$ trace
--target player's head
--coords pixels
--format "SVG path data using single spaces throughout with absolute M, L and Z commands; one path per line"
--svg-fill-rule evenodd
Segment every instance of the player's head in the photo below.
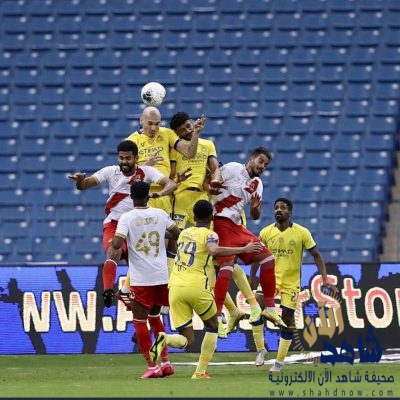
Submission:
M 195 203 L 195 204 L 193 208 L 194 218 L 196 222 L 204 223 L 208 223 L 211 222 L 213 213 L 213 208 L 210 202 L 206 200 L 200 200 Z
M 259 177 L 267 168 L 269 164 L 272 159 L 272 155 L 270 151 L 266 148 L 261 146 L 254 149 L 250 152 L 249 160 L 246 164 L 246 168 L 251 178 L 252 177 Z
M 291 220 L 290 219 L 292 215 L 293 204 L 292 203 L 289 199 L 281 197 L 282 198 L 277 198 L 274 202 L 274 212 L 275 218 L 278 223 L 282 223 L 286 221 Z
M 138 148 L 136 144 L 130 140 L 124 140 L 118 144 L 117 148 L 118 156 L 118 162 L 121 170 L 123 174 L 128 176 L 133 174 L 136 168 L 136 164 L 138 159 Z
M 172 116 L 170 120 L 170 128 L 175 131 L 178 136 L 183 139 L 190 140 L 193 134 L 194 130 L 194 122 L 186 112 L 179 111 Z
M 152 138 L 158 133 L 161 123 L 161 115 L 159 110 L 155 107 L 146 107 L 143 111 L 140 117 L 140 123 L 142 127 L 142 133 Z
M 130 197 L 131 197 L 133 201 L 135 206 L 137 206 L 146 205 L 149 198 L 150 184 L 146 182 L 142 181 L 138 181 L 131 185 L 131 192 Z

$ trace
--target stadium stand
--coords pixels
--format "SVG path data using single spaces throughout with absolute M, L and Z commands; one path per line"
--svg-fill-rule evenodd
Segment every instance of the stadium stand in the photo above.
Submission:
M 82 167 L 87 173 L 114 162 L 116 144 L 137 128 L 140 111 L 144 106 L 140 100 L 140 86 L 153 79 L 167 86 L 167 101 L 160 107 L 164 124 L 175 110 L 182 109 L 196 116 L 204 112 L 208 118 L 203 137 L 214 139 L 222 162 L 244 160 L 250 148 L 263 144 L 274 152 L 274 160 L 263 178 L 266 198 L 261 221 L 248 221 L 248 226 L 256 233 L 272 219 L 272 200 L 278 196 L 290 197 L 295 203 L 294 218 L 312 230 L 321 250 L 328 261 L 377 261 L 383 246 L 377 238 L 383 237 L 398 146 L 400 51 L 398 4 L 394 1 L 354 1 L 274 0 L 266 2 L 256 0 L 207 2 L 203 1 L 149 1 L 107 0 L 101 2 L 20 0 L 0 2 L 2 37 L 0 45 L 0 161 L 1 169 L 0 204 L 5 214 L 0 223 L 0 262 L 50 261 L 97 262 L 102 261 L 101 224 L 106 196 L 100 189 L 78 194 L 66 175 Z

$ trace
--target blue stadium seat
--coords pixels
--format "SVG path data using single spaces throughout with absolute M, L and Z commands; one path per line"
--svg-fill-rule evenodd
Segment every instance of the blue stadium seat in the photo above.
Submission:
M 358 263 L 363 262 L 371 262 L 376 260 L 376 254 L 372 252 L 372 250 L 371 249 L 361 250 L 344 249 L 341 253 L 341 259 L 345 262 L 349 263 L 354 262 Z
M 246 14 L 230 13 L 221 13 L 219 20 L 219 26 L 221 30 L 231 30 L 236 31 L 245 30 L 247 25 L 250 29 L 254 28 L 252 17 L 255 15 L 248 15 L 246 19 L 244 16 Z
M 254 129 L 256 136 L 256 140 L 258 140 L 263 137 L 266 136 L 271 136 L 275 137 L 279 135 L 280 134 L 282 130 L 281 123 L 280 119 L 276 118 L 264 117 L 259 117 L 256 122 L 254 128 Z
M 15 173 L 5 172 L 1 172 L 0 175 L 0 190 L 17 190 L 19 186 L 23 188 L 25 188 L 25 187 L 21 181 L 21 176 L 18 180 L 16 175 Z
M 318 233 L 314 238 L 319 249 L 324 255 L 333 251 L 335 251 L 339 254 L 343 246 L 343 241 L 342 234 L 333 232 L 326 233 Z
M 336 167 L 330 169 L 327 178 L 327 184 L 334 185 L 340 185 L 338 184 L 346 185 L 355 186 L 358 180 L 358 176 L 359 172 L 356 168 L 352 169 L 353 168 L 342 168 Z
M 274 186 L 277 187 L 284 187 L 282 186 L 294 187 L 298 185 L 299 179 L 299 175 L 297 170 L 288 170 L 290 169 L 285 170 L 281 169 L 278 175 L 278 173 L 273 173 L 272 176 L 272 180 L 269 176 L 266 180 L 262 178 L 263 182 L 264 183 L 270 187 Z M 297 211 L 297 206 L 296 209 Z
M 268 99 L 261 104 L 263 104 L 261 108 L 261 114 L 266 117 L 273 118 L 282 118 L 285 114 L 285 102 L 269 101 Z
M 348 185 L 341 185 L 339 182 L 339 185 L 332 185 L 326 186 L 322 194 L 322 198 L 324 202 L 351 202 L 352 200 L 352 188 Z
M 319 32 L 315 31 L 306 31 L 308 30 L 301 32 L 302 33 L 295 38 L 296 39 L 301 43 L 302 48 L 311 49 L 309 50 L 314 51 L 322 49 L 325 43 L 325 36 L 327 35 L 320 35 Z
M 365 100 L 362 100 L 348 99 L 344 102 L 343 109 L 343 110 L 346 115 L 350 117 L 367 117 L 369 113 L 369 102 Z
M 349 134 L 345 132 L 338 132 L 334 139 L 334 146 L 335 150 L 342 152 L 360 152 L 363 148 L 363 139 L 361 135 L 357 134 Z
M 0 156 L 7 156 L 7 158 L 8 158 L 16 154 L 18 149 L 17 146 L 17 142 L 16 138 L 2 137 L 0 139 Z
M 358 168 L 361 164 L 361 160 L 360 158 L 361 156 L 359 152 L 341 152 L 337 151 L 333 160 L 333 165 L 337 167 L 338 168 L 346 169 L 351 169 Z
M 355 218 L 372 218 L 376 220 L 381 220 L 384 213 L 383 203 L 379 202 L 373 201 L 375 202 L 354 202 L 349 205 L 349 214 Z
M 277 13 L 274 18 L 275 25 L 278 30 L 283 31 L 287 31 L 291 32 L 298 31 L 300 28 L 300 22 L 298 16 L 293 13 Z
M 349 203 L 343 202 L 327 202 L 320 204 L 318 208 L 319 213 L 321 216 L 325 216 L 329 218 L 344 218 L 348 217 L 350 208 Z
M 232 35 L 231 36 L 232 45 L 230 47 L 226 44 L 223 48 L 236 49 L 240 47 L 240 41 L 243 40 L 243 44 L 246 48 L 258 50 L 262 52 L 268 48 L 268 39 L 270 36 L 270 32 L 266 30 L 251 30 L 246 33 L 243 37 L 238 33 L 236 33 L 236 36 Z M 228 43 L 227 37 L 223 42 Z M 227 35 L 227 32 L 224 33 Z
M 317 62 L 317 57 L 315 53 L 307 50 L 305 51 L 304 49 L 296 48 L 289 54 L 289 63 L 290 63 L 297 66 L 297 65 L 304 66 L 315 66 Z
M 289 135 L 283 134 L 278 137 L 274 140 L 273 147 L 274 151 L 278 153 L 285 152 L 295 153 L 299 151 L 300 151 L 301 146 L 300 145 L 300 136 Z
M 353 201 L 360 202 L 366 201 L 373 202 L 371 201 L 383 202 L 387 201 L 389 198 L 388 188 L 378 184 L 372 186 L 368 184 L 367 185 L 357 184 L 353 191 Z
M 15 86 L 11 92 L 11 96 L 9 96 L 7 90 L 4 98 L 4 102 L 2 101 L 1 103 L 6 103 L 9 97 L 12 103 L 18 105 L 36 105 L 38 101 L 38 88 L 34 87 Z
M 395 65 L 383 64 L 378 64 L 374 71 L 375 73 L 375 78 L 376 78 L 378 82 L 393 83 L 397 83 L 400 76 L 400 74 Z
M 149 35 L 147 35 L 151 37 L 144 38 L 143 31 L 139 38 L 134 37 L 132 33 L 128 32 L 123 32 L 111 31 L 108 35 L 108 47 L 116 51 L 129 51 L 133 49 L 136 41 L 141 40 L 152 39 L 152 41 L 148 43 L 149 48 L 155 49 L 159 47 L 157 41 Z M 145 41 L 144 43 L 148 44 Z
M 330 65 L 343 66 L 348 63 L 347 62 L 347 54 L 342 51 L 340 51 L 340 49 L 328 47 L 325 47 L 321 49 L 321 50 L 318 54 L 321 64 L 326 65 Z
M 384 64 L 388 64 L 391 65 L 396 64 L 400 61 L 400 56 L 397 51 L 391 47 L 387 46 L 381 46 L 379 53 L 380 62 Z
M 196 33 L 207 33 L 205 34 L 212 33 L 217 33 L 219 26 L 218 20 L 210 18 L 210 16 L 206 14 L 202 15 L 203 14 L 198 14 L 192 21 L 192 29 L 196 37 Z M 213 36 L 206 35 L 206 36 L 211 38 Z
M 362 185 L 368 185 L 372 186 L 376 185 L 380 185 L 383 187 L 389 187 L 393 183 L 389 171 L 385 169 L 381 168 L 364 168 L 359 171 L 358 176 L 358 182 Z
M 61 173 L 52 172 L 46 176 L 46 183 L 48 188 L 54 190 L 69 190 L 74 185 L 72 181 L 66 177 L 72 172 L 63 174 Z
M 291 32 L 287 31 L 275 31 L 273 35 L 272 36 L 272 40 L 273 44 L 276 48 L 285 49 L 291 49 L 296 47 L 297 45 L 297 35 L 295 35 Z M 266 43 L 267 41 L 267 37 L 265 34 L 261 34 L 260 36 L 259 34 L 258 40 L 264 39 L 261 43 Z M 259 47 L 255 46 L 255 48 L 261 48 L 263 47 Z M 253 36 L 255 36 L 254 34 L 253 32 Z M 256 39 L 256 37 L 253 38 Z
M 232 0 L 234 1 L 228 0 L 221 0 L 218 5 L 218 9 L 222 16 L 228 14 L 233 14 L 233 15 L 237 14 L 241 14 L 243 13 L 245 9 L 245 5 L 243 1 L 237 0 Z
M 373 50 L 372 52 L 370 48 L 359 47 L 357 46 L 350 49 L 348 55 L 350 63 L 354 65 L 358 65 L 371 66 L 375 63 L 375 53 Z
M 346 85 L 345 91 L 344 93 L 344 97 L 351 100 L 370 100 L 373 94 L 372 89 L 372 85 L 368 83 L 358 82 L 348 82 Z
M 306 158 L 307 166 L 314 169 L 329 169 L 333 162 L 333 158 L 331 152 L 327 152 L 315 151 L 314 152 L 308 151 L 305 158 Z
M 196 31 L 192 31 L 191 35 L 187 38 L 189 42 L 186 42 L 186 46 L 189 45 L 193 48 L 195 49 L 204 50 L 208 50 L 214 48 L 216 34 L 214 33 L 206 32 L 202 31 L 198 31 L 194 30 Z M 221 35 L 223 34 L 222 32 Z M 222 43 L 221 46 L 222 48 Z
M 387 131 L 387 133 L 377 134 L 371 133 L 366 135 L 363 141 L 363 148 L 369 150 L 377 150 L 391 152 L 395 148 L 396 144 L 396 140 L 395 136 L 390 132 L 392 131 Z
M 44 121 L 62 121 L 65 117 L 65 106 L 62 104 L 42 104 L 40 108 L 40 112 L 41 118 Z
M 87 87 L 83 86 L 69 86 L 67 94 L 67 99 L 68 103 L 73 104 L 88 104 L 92 103 L 95 99 L 99 101 L 104 98 L 100 93 L 100 88 L 94 89 L 90 86 Z M 108 99 L 112 99 L 111 92 L 106 92 L 110 94 L 110 96 Z M 103 86 L 100 87 L 103 89 Z M 58 90 L 58 88 L 55 89 Z
M 363 155 L 363 165 L 369 167 L 374 167 L 389 168 L 393 167 L 394 160 L 393 158 L 394 156 L 392 151 L 386 151 L 366 150 Z
M 310 122 L 308 118 L 296 117 L 288 115 L 287 114 L 284 118 L 283 123 L 283 127 L 286 132 L 286 133 L 290 134 L 301 135 L 307 135 L 307 134 L 310 130 Z
M 18 67 L 14 69 L 13 83 L 17 86 L 24 86 L 33 87 L 38 85 L 39 81 L 39 70 L 36 68 L 20 68 Z
M 299 182 L 306 187 L 318 187 L 322 188 L 328 184 L 327 175 L 327 169 L 321 169 L 311 168 L 312 167 L 305 169 L 302 171 L 301 177 L 297 178 L 297 184 L 299 184 Z
M 176 51 L 186 49 L 188 45 L 189 41 L 189 37 L 188 33 L 184 32 L 174 31 L 167 31 L 162 35 L 163 45 L 165 48 L 171 50 Z
M 372 106 L 372 114 L 378 116 L 393 117 L 397 116 L 399 111 L 399 107 L 395 100 L 388 100 L 374 99 Z
M 348 82 L 361 83 L 366 83 L 371 82 L 372 79 L 373 81 L 373 70 L 371 66 L 359 65 L 354 64 L 350 66 L 347 68 L 346 78 Z
M 296 99 L 289 101 L 289 106 L 286 110 L 286 112 L 295 117 L 311 117 L 314 113 L 314 102 L 307 100 L 294 100 Z
M 318 135 L 312 132 L 306 135 L 301 141 L 300 145 L 303 150 L 307 153 L 308 151 L 319 152 L 326 152 L 332 150 L 332 141 L 330 136 L 324 136 Z
M 276 84 L 278 83 L 282 84 L 286 83 L 289 78 L 289 76 L 286 69 L 279 66 L 265 66 L 262 71 L 262 78 L 265 82 L 270 83 Z M 253 81 L 256 82 L 256 80 L 257 76 L 254 76 Z M 246 71 L 244 71 L 245 75 Z
M 322 82 L 322 81 L 318 83 L 318 91 L 317 95 L 319 99 L 326 100 L 336 100 L 340 101 L 343 97 L 344 89 L 342 85 L 337 83 L 338 82 Z
M 47 151 L 47 141 L 43 138 L 24 138 L 24 139 L 19 145 L 19 149 L 21 156 L 26 157 L 24 156 L 41 155 L 46 155 Z
M 301 22 L 303 29 L 310 31 L 317 31 L 322 32 L 326 30 L 327 29 L 327 25 L 326 21 L 320 13 L 305 13 L 302 15 Z
M 345 241 L 347 249 L 356 250 L 368 250 L 377 249 L 377 242 L 375 236 L 370 233 L 363 234 L 359 232 L 356 233 L 352 232 L 348 232 L 346 236 L 346 241 Z
M 380 84 L 376 86 L 374 94 L 375 98 L 382 100 L 397 100 L 398 98 L 398 84 L 391 83 L 387 82 L 381 82 Z

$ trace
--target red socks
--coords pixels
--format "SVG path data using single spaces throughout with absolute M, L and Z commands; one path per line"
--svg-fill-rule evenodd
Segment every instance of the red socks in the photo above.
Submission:
M 103 278 L 103 282 L 104 290 L 106 290 L 112 288 L 114 284 L 116 278 L 116 274 L 117 264 L 114 260 L 107 259 L 104 264 L 102 272 Z
M 227 293 L 232 274 L 233 270 L 233 266 L 227 266 L 221 268 L 218 274 L 214 290 L 214 295 L 217 307 L 217 315 L 221 317 L 222 309 L 226 294 Z
M 275 303 L 274 298 L 276 282 L 274 270 L 275 268 L 275 260 L 273 259 L 268 261 L 261 263 L 260 265 L 260 284 L 263 291 L 264 299 L 265 303 L 265 307 L 275 307 Z
M 150 337 L 150 332 L 147 326 L 147 320 L 133 320 L 133 324 L 136 332 L 136 339 L 142 353 L 149 367 L 153 367 L 157 363 L 150 361 L 149 355 L 149 351 L 152 344 L 151 335 Z
M 156 316 L 153 316 L 149 315 L 148 318 L 149 323 L 151 329 L 154 334 L 155 338 L 158 334 L 160 332 L 165 332 L 165 328 L 163 323 L 160 317 L 160 315 Z M 161 353 L 161 362 L 165 362 L 168 361 L 168 346 L 165 346 Z

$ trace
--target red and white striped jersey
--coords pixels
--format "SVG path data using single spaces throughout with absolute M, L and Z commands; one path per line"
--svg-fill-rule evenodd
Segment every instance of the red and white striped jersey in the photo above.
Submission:
M 250 203 L 251 198 L 257 193 L 262 199 L 263 189 L 263 185 L 261 179 L 257 177 L 251 178 L 250 177 L 244 165 L 236 162 L 231 162 L 221 166 L 221 173 L 226 189 L 221 189 L 221 194 L 213 196 L 211 201 L 214 209 L 214 216 L 219 216 L 229 218 L 235 223 L 239 225 L 241 224 L 241 214 L 245 206 Z
M 106 217 L 103 222 L 106 223 L 112 220 L 118 221 L 122 214 L 133 209 L 133 202 L 130 196 L 130 191 L 131 185 L 138 181 L 144 181 L 148 183 L 158 183 L 165 176 L 155 168 L 150 166 L 142 166 L 138 167 L 133 175 L 129 176 L 125 176 L 121 171 L 118 165 L 104 167 L 92 175 L 97 179 L 100 184 L 108 183 L 108 188 L 109 196 L 105 208 Z

